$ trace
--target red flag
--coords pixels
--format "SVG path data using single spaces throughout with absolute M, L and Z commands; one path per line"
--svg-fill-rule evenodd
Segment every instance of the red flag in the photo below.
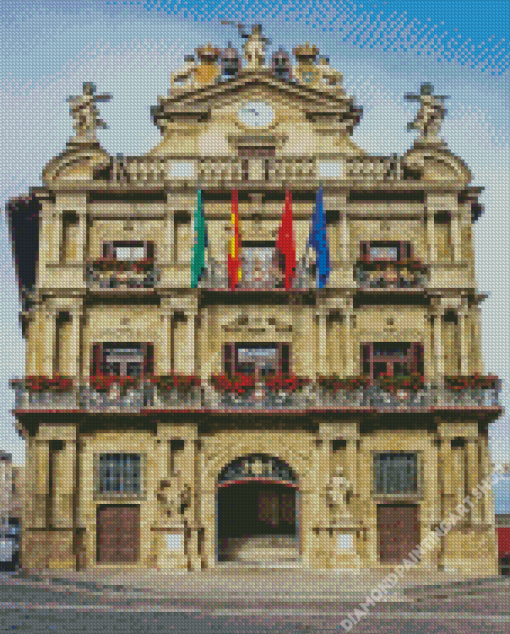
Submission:
M 283 213 L 282 220 L 276 242 L 276 248 L 283 257 L 284 262 L 285 282 L 285 289 L 289 290 L 292 286 L 292 281 L 296 273 L 296 263 L 295 242 L 293 228 L 292 197 L 291 191 L 287 189 L 286 191 L 285 208 Z
M 232 234 L 230 240 L 228 255 L 228 273 L 229 289 L 232 290 L 236 289 L 241 278 L 241 272 L 239 259 L 240 255 L 240 235 L 238 211 L 238 190 L 232 190 L 231 197 L 231 228 Z

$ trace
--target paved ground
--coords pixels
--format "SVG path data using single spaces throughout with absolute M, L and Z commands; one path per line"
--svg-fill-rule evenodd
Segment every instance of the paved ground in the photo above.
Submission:
M 339 574 L 289 570 L 224 570 L 196 573 L 120 574 L 114 571 L 106 572 L 100 584 L 96 576 L 84 574 L 24 576 L 16 575 L 0 575 L 0 631 L 39 632 L 154 632 L 242 634 L 308 634 L 347 631 L 342 625 L 360 606 L 383 573 Z M 510 578 L 466 580 L 456 583 L 444 576 L 425 577 L 412 571 L 384 602 L 377 603 L 350 631 L 356 634 L 415 633 L 510 634 Z

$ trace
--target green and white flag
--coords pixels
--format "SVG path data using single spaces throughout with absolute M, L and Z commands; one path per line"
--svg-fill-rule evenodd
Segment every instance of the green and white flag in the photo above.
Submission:
M 208 246 L 208 238 L 204 215 L 202 209 L 202 194 L 200 189 L 197 193 L 197 203 L 194 214 L 193 223 L 194 244 L 193 245 L 191 267 L 191 288 L 197 288 L 200 281 L 205 270 L 205 250 Z

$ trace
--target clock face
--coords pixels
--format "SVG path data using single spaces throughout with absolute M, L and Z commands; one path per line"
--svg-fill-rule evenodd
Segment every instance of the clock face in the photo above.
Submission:
M 238 116 L 240 121 L 247 126 L 260 128 L 261 127 L 266 127 L 272 123 L 274 119 L 274 112 L 271 106 L 264 102 L 260 101 L 249 102 L 240 107 L 238 111 Z

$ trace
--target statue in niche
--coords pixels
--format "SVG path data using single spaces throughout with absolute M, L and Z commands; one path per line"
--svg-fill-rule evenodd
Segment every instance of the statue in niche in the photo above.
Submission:
M 327 499 L 332 511 L 332 524 L 334 525 L 339 524 L 341 520 L 352 520 L 351 516 L 348 510 L 346 500 L 348 491 L 351 489 L 351 485 L 343 473 L 343 469 L 339 466 L 331 477 L 326 491 Z

